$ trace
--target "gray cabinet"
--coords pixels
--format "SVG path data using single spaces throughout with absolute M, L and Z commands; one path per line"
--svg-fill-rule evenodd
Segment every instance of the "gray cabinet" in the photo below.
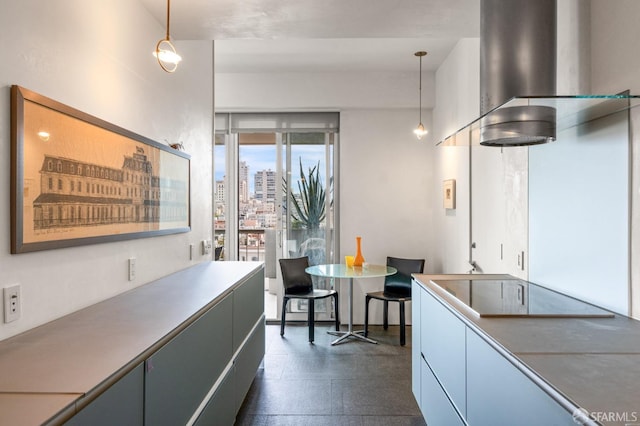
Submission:
M 468 396 L 467 417 L 468 423 L 474 425 L 497 424 L 516 424 L 524 426 L 549 425 L 575 425 L 571 414 L 559 405 L 519 370 L 474 332 L 468 332 L 467 337 L 467 386 Z
M 142 363 L 100 395 L 68 421 L 68 425 L 170 426 L 192 424 L 201 426 L 233 424 L 237 413 L 251 385 L 264 356 L 265 347 L 264 294 L 264 269 L 260 268 L 238 282 L 232 283 L 230 288 L 199 312 L 193 312 L 186 322 L 176 324 L 173 332 L 156 344 L 159 348 Z M 212 279 L 211 275 L 199 279 Z
M 187 423 L 232 358 L 232 331 L 230 326 L 232 322 L 232 295 L 228 295 L 148 359 L 145 364 L 145 423 L 151 425 L 174 425 Z
M 265 327 L 261 326 L 256 328 L 247 340 L 247 342 L 237 356 L 234 365 L 235 377 L 234 375 L 235 385 L 235 412 L 239 410 L 251 385 L 264 356 L 265 346 Z
M 211 398 L 195 423 L 196 426 L 224 425 L 232 425 L 256 374 L 264 356 L 265 340 L 265 326 L 257 326 L 247 338 L 244 345 L 241 349 Z
M 234 381 L 234 369 L 230 368 L 219 386 L 194 424 L 194 426 L 229 425 L 234 425 L 236 411 L 234 410 L 235 404 Z
M 256 274 L 251 276 L 241 285 L 233 291 L 233 352 L 237 351 L 240 346 L 247 337 L 255 325 L 258 320 L 264 313 L 264 274 Z
M 143 425 L 143 396 L 144 374 L 142 363 L 127 374 L 69 420 L 65 425 L 70 426 L 110 426 L 114 425 L 131 426 Z

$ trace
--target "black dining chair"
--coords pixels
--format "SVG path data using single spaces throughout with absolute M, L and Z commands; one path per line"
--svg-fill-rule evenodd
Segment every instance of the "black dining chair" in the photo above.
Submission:
M 387 265 L 397 269 L 397 274 L 386 276 L 383 291 L 370 292 L 366 294 L 365 307 L 365 313 L 364 336 L 368 337 L 369 302 L 372 298 L 382 300 L 384 304 L 383 309 L 383 326 L 386 331 L 388 328 L 388 306 L 389 302 L 399 302 L 400 316 L 400 345 L 404 346 L 406 342 L 405 323 L 405 302 L 411 301 L 411 273 L 422 273 L 424 269 L 425 259 L 408 259 L 391 257 L 387 257 Z
M 309 265 L 309 258 L 305 255 L 304 257 L 284 259 L 279 260 L 283 279 L 284 291 L 281 320 L 281 336 L 283 336 L 285 327 L 286 317 L 286 310 L 287 304 L 290 299 L 306 299 L 308 302 L 308 314 L 309 342 L 314 342 L 315 300 L 329 297 L 333 297 L 334 301 L 336 331 L 339 331 L 339 314 L 338 294 L 335 290 L 317 289 L 313 288 L 313 284 L 312 277 L 305 270 Z

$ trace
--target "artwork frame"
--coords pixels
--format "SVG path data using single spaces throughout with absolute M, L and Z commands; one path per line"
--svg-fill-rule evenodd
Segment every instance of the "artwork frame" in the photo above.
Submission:
M 13 254 L 189 232 L 191 228 L 190 177 L 190 159 L 189 155 L 14 84 L 11 89 L 11 250 Z
M 443 207 L 446 209 L 456 209 L 456 184 L 455 179 L 443 180 Z

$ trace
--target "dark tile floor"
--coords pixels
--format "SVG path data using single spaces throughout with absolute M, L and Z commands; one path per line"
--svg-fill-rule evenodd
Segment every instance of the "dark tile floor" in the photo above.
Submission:
M 407 346 L 399 346 L 399 327 L 390 326 L 386 332 L 381 326 L 370 327 L 370 337 L 378 341 L 377 345 L 354 340 L 335 346 L 329 344 L 336 337 L 325 333 L 332 328 L 328 325 L 316 325 L 315 344 L 308 343 L 308 330 L 305 324 L 297 325 L 287 325 L 284 338 L 279 335 L 279 325 L 266 325 L 266 354 L 264 360 L 264 368 L 259 370 L 237 417 L 236 425 L 285 426 L 311 426 L 342 425 L 356 426 L 425 425 L 411 390 L 411 327 L 407 327 Z

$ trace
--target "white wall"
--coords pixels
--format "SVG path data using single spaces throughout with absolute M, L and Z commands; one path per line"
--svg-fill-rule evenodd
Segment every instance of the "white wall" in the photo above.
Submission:
M 118 0 L 107 2 L 89 2 L 81 0 L 61 0 L 54 2 L 38 0 L 0 0 L 0 26 L 3 32 L 0 42 L 3 59 L 0 65 L 0 165 L 0 198 L 5 199 L 0 213 L 0 282 L 0 287 L 18 283 L 22 286 L 22 318 L 9 324 L 0 324 L 0 340 L 10 336 L 206 259 L 199 255 L 191 262 L 188 256 L 188 243 L 211 237 L 211 171 L 212 53 L 211 42 L 177 42 L 176 47 L 185 59 L 174 75 L 164 73 L 151 55 L 157 41 L 165 35 L 165 29 L 137 2 Z M 183 142 L 187 152 L 192 155 L 191 168 L 192 231 L 184 234 L 13 255 L 9 254 L 10 241 L 9 174 L 10 161 L 9 87 L 17 84 L 129 130 L 158 141 Z M 137 280 L 127 282 L 127 260 L 130 256 L 137 258 Z
M 439 146 L 434 151 L 432 164 L 433 170 L 432 192 L 434 197 L 431 203 L 433 222 L 430 238 L 433 242 L 429 259 L 432 272 L 443 273 L 466 273 L 470 268 L 468 263 L 469 253 L 469 146 Z M 453 133 L 479 116 L 479 64 L 479 39 L 463 39 L 455 47 L 436 73 L 436 106 L 433 113 L 434 129 L 433 143 Z M 442 205 L 442 182 L 448 179 L 456 179 L 456 210 L 445 210 Z
M 356 247 L 355 236 L 362 236 L 362 253 L 368 263 L 385 264 L 387 256 L 426 259 L 425 272 L 433 271 L 429 251 L 434 242 L 431 235 L 432 185 L 433 174 L 431 159 L 435 151 L 432 143 L 417 141 L 412 132 L 416 125 L 415 109 L 382 110 L 344 110 L 341 115 L 341 170 L 340 185 L 341 255 L 355 254 Z M 364 318 L 364 301 L 366 292 L 380 290 L 384 284 L 382 279 L 354 280 L 354 322 L 361 323 Z M 382 323 L 382 303 L 373 300 L 370 304 L 370 322 Z M 397 324 L 398 308 L 392 304 L 389 320 Z M 431 128 L 430 120 L 424 120 L 425 127 Z M 409 323 L 411 311 L 409 307 L 406 314 Z M 342 294 L 346 294 L 346 283 L 343 283 Z M 340 314 L 347 315 L 344 309 Z
M 417 103 L 418 99 L 417 88 L 419 73 L 367 72 L 352 72 L 316 73 L 301 72 L 295 73 L 216 73 L 216 110 L 225 111 L 312 110 L 338 110 L 348 108 L 415 108 L 414 112 L 417 121 Z M 434 104 L 434 88 L 435 82 L 433 73 L 423 72 L 423 109 L 431 109 Z
M 217 111 L 330 110 L 341 112 L 340 131 L 340 251 L 337 263 L 345 254 L 355 254 L 355 236 L 362 236 L 364 258 L 371 263 L 385 263 L 387 255 L 427 258 L 426 271 L 432 270 L 431 261 L 426 257 L 433 242 L 430 234 L 432 186 L 431 157 L 434 151 L 433 144 L 426 141 L 418 142 L 412 132 L 418 123 L 417 90 L 418 73 L 345 72 L 341 73 L 290 73 L 284 74 L 216 73 L 215 100 Z M 364 292 L 382 288 L 382 279 L 369 281 L 356 280 L 354 291 L 354 321 L 362 324 L 364 317 Z M 423 121 L 428 129 L 431 125 L 429 105 L 433 104 L 434 74 L 423 73 Z M 371 323 L 382 323 L 381 306 L 375 306 L 372 302 Z M 347 297 L 341 297 L 341 313 L 343 320 L 347 318 Z M 392 309 L 390 321 L 397 322 L 397 309 Z M 342 290 L 345 295 L 347 290 L 345 281 Z

